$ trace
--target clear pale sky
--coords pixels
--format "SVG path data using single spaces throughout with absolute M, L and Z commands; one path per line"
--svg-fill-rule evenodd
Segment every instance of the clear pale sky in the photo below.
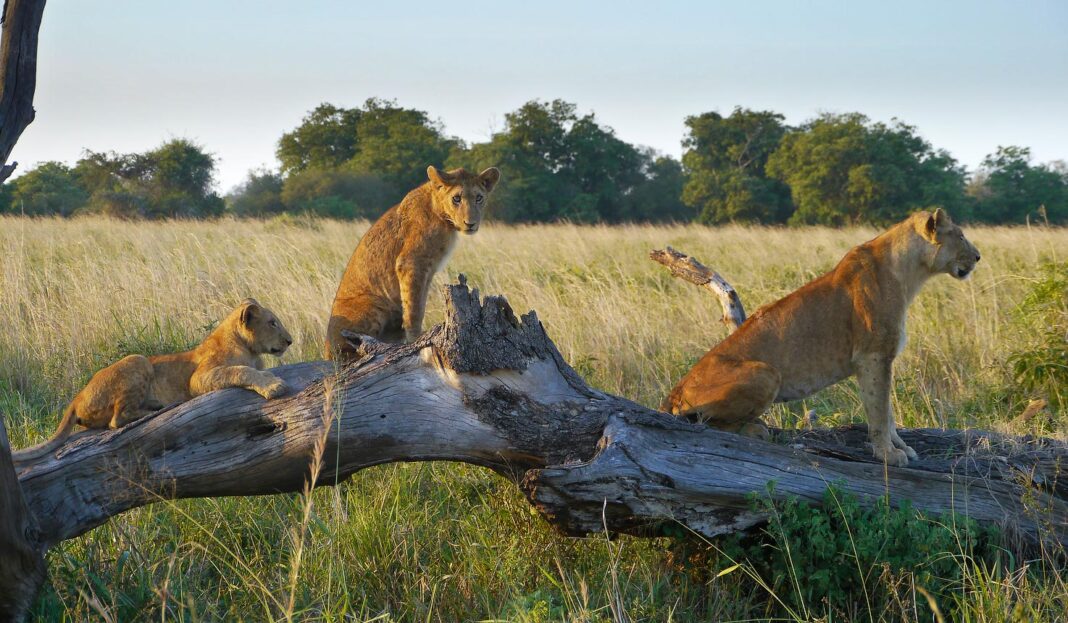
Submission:
M 223 192 L 241 181 L 250 168 L 275 165 L 275 141 L 321 101 L 352 107 L 373 96 L 394 99 L 402 106 L 420 108 L 444 123 L 447 133 L 469 141 L 483 140 L 502 125 L 503 115 L 531 99 L 567 99 L 615 129 L 621 139 L 679 156 L 685 116 L 713 110 L 728 114 L 735 105 L 779 111 L 794 125 L 820 112 L 860 111 L 877 120 L 902 119 L 971 168 L 1000 144 L 1028 145 L 1039 162 L 1068 158 L 1068 0 L 1036 1 L 731 2 L 631 1 L 418 2 L 414 1 L 47 0 L 40 40 L 36 121 L 27 129 L 12 155 L 23 170 L 43 160 L 75 161 L 84 150 L 142 151 L 172 137 L 192 137 L 219 158 L 218 185 Z

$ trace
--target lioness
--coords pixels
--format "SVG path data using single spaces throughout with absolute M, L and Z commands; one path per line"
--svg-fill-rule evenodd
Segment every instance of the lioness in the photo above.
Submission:
M 874 239 L 850 250 L 833 270 L 774 303 L 760 309 L 733 333 L 709 351 L 672 390 L 661 406 L 664 411 L 695 418 L 722 429 L 746 432 L 759 424 L 754 422 L 771 403 L 800 399 L 852 375 L 857 375 L 875 457 L 895 466 L 904 466 L 918 455 L 898 436 L 890 404 L 892 362 L 906 342 L 905 322 L 908 305 L 929 277 L 943 272 L 961 280 L 969 275 L 981 256 L 942 209 L 917 213 Z
M 261 354 L 280 355 L 292 344 L 292 338 L 273 313 L 253 299 L 246 299 L 195 349 L 185 352 L 152 356 L 130 355 L 97 372 L 68 405 L 56 433 L 45 443 L 12 453 L 16 462 L 37 458 L 56 450 L 70 436 L 75 424 L 98 429 L 117 428 L 171 404 L 182 402 L 214 390 L 232 387 L 248 388 L 269 399 L 282 395 L 286 389 L 284 382 L 272 373 L 262 371 Z
M 428 181 L 408 193 L 401 202 L 384 213 L 362 237 L 350 259 L 336 294 L 327 328 L 326 357 L 343 360 L 350 359 L 354 353 L 340 332 L 344 330 L 369 335 L 385 341 L 411 341 L 421 333 L 427 294 L 433 275 L 442 268 L 454 248 L 459 233 L 472 234 L 478 230 L 486 200 L 500 179 L 499 169 L 489 168 L 476 175 L 461 168 L 444 173 L 429 165 L 427 171 Z

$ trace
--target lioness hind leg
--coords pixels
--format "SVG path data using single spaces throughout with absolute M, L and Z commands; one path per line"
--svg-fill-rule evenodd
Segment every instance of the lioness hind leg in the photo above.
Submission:
M 665 401 L 666 409 L 675 414 L 699 421 L 720 429 L 763 438 L 767 436 L 767 430 L 758 419 L 775 400 L 781 383 L 781 375 L 775 368 L 763 362 L 738 360 L 723 358 L 705 358 L 676 387 Z

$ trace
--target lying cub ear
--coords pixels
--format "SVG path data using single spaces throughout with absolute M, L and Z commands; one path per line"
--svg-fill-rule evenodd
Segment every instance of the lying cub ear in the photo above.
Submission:
M 491 167 L 486 169 L 479 174 L 479 181 L 487 193 L 491 192 L 500 180 L 500 170 L 494 167 Z
M 248 327 L 250 324 L 257 316 L 261 310 L 261 307 L 255 299 L 245 299 L 242 303 L 240 318 L 242 325 Z

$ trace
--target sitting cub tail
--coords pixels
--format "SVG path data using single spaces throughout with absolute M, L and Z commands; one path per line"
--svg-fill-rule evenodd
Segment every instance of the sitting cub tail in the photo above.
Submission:
M 58 449 L 70 436 L 77 421 L 76 407 L 76 400 L 70 403 L 65 410 L 63 417 L 57 430 L 50 439 L 42 443 L 25 449 L 12 452 L 12 458 L 14 462 L 22 462 L 37 459 Z

